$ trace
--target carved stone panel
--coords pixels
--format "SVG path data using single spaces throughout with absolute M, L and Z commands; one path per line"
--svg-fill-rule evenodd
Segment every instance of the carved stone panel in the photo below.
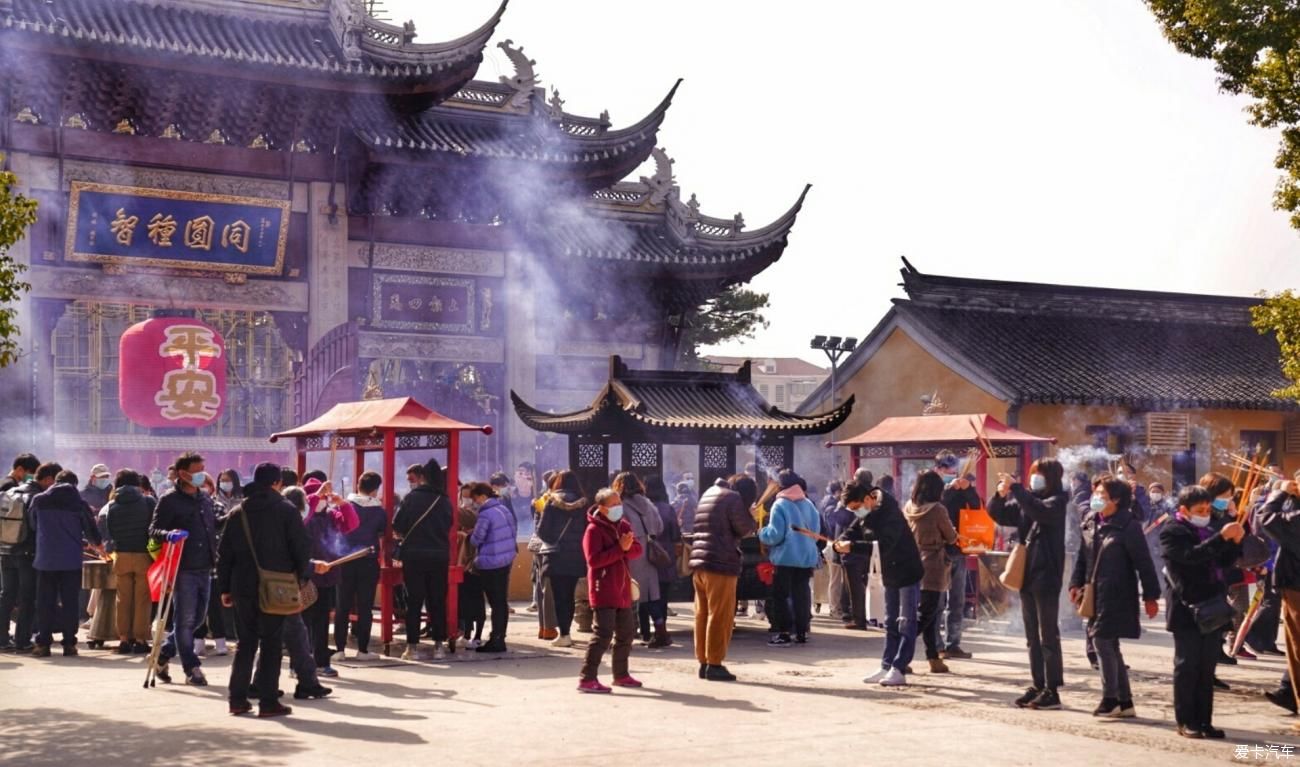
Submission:
M 290 189 L 286 182 L 147 168 L 69 160 L 64 163 L 64 189 L 69 188 L 72 181 L 76 180 L 100 183 L 246 197 L 256 197 L 272 199 L 290 199 Z M 33 188 L 54 189 L 58 183 L 58 169 L 56 161 L 33 163 L 34 177 L 31 184 Z
M 380 269 L 428 273 L 495 277 L 505 276 L 505 256 L 503 252 L 381 243 L 374 243 L 373 268 Z M 369 264 L 370 243 L 352 241 L 353 266 L 365 266 Z
M 467 336 L 415 335 L 394 333 L 361 332 L 359 336 L 358 356 L 362 358 L 371 359 L 379 358 L 428 360 L 462 362 L 503 363 L 505 356 L 504 341 L 499 338 Z
M 108 274 L 98 269 L 75 269 L 34 266 L 27 275 L 32 286 L 32 297 L 49 298 L 109 300 L 189 307 L 209 307 L 300 312 L 308 311 L 308 292 L 306 284 L 298 282 L 252 279 L 243 284 L 230 284 L 219 278 L 193 278 L 179 279 L 150 274 Z

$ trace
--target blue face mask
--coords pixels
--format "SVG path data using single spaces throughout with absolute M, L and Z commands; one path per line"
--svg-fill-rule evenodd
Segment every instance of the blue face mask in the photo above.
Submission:
M 866 517 L 870 510 L 865 505 L 853 511 L 857 519 L 861 519 Z
M 1228 510 L 1229 506 L 1229 500 L 1225 498 L 1218 498 L 1212 501 L 1212 505 L 1215 510 L 1222 511 Z
M 107 489 L 111 486 L 111 480 L 108 478 L 98 478 L 94 480 L 94 486 L 102 490 Z
M 953 475 L 945 477 L 944 482 L 945 487 L 951 486 L 958 478 L 956 475 Z
M 1045 478 L 1041 475 L 1035 474 L 1030 477 L 1030 489 L 1037 492 L 1046 489 L 1047 484 Z
M 196 487 L 201 487 L 206 483 L 207 479 L 206 472 L 201 471 L 192 473 L 190 483 L 191 484 Z
M 622 519 L 623 515 L 623 508 L 620 504 L 619 506 L 610 507 L 607 512 L 607 518 L 612 522 L 616 523 Z
M 1106 501 L 1100 497 L 1095 495 L 1091 498 L 1090 505 L 1090 509 L 1094 512 L 1100 512 L 1106 505 Z

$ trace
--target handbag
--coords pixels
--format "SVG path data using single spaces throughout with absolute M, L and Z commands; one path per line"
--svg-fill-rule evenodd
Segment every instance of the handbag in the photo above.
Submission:
M 240 518 L 252 555 L 258 575 L 258 601 L 259 609 L 262 613 L 281 616 L 298 614 L 311 603 L 304 604 L 304 589 L 300 584 L 296 573 L 265 570 L 260 566 L 246 513 L 240 510 Z M 308 586 L 311 586 L 312 602 L 315 602 L 315 588 L 308 580 Z
M 1026 545 L 1019 542 L 1012 548 L 1005 567 L 1000 577 L 1002 584 L 1008 589 L 1018 591 L 1023 588 L 1027 564 L 1028 554 Z
M 647 532 L 644 550 L 647 561 L 657 569 L 663 570 L 674 566 L 674 560 L 657 540 Z M 633 506 L 633 510 L 641 520 L 643 530 L 647 530 L 644 515 Z
M 1235 618 L 1235 610 L 1222 593 L 1194 604 L 1185 603 L 1190 610 L 1202 634 L 1211 634 L 1232 624 Z
M 692 576 L 693 570 L 690 564 L 692 548 L 690 543 L 684 541 L 677 544 L 677 566 L 676 570 L 678 578 L 685 578 Z
M 1096 598 L 1095 579 L 1106 543 L 1104 539 L 1096 554 L 1092 570 L 1088 580 L 1085 585 L 1079 602 L 1076 606 L 1076 613 L 1082 618 L 1090 620 L 1096 616 Z
M 428 515 L 441 499 L 441 496 L 437 496 L 433 502 L 408 530 L 403 536 L 401 541 L 399 541 L 393 558 L 400 562 L 403 558 L 402 551 L 405 541 L 415 529 Z

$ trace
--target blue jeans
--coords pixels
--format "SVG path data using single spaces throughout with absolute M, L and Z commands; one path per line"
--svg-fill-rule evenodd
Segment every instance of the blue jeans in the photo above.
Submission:
M 206 618 L 208 608 L 211 579 L 207 568 L 200 570 L 181 570 L 177 575 L 173 599 L 171 628 L 160 654 L 162 660 L 167 661 L 179 654 L 184 672 L 188 674 L 202 665 L 195 651 L 194 637 L 197 628 Z
M 964 612 L 966 601 L 967 573 L 967 557 L 963 554 L 950 554 L 953 560 L 950 566 L 951 584 L 946 596 L 946 618 L 942 625 L 945 635 L 941 646 L 945 649 L 957 647 L 960 643 L 962 636 Z
M 886 639 L 881 665 L 883 669 L 897 668 L 901 671 L 907 667 L 913 659 L 918 635 L 918 623 L 917 616 L 920 597 L 919 583 L 910 587 L 885 589 Z

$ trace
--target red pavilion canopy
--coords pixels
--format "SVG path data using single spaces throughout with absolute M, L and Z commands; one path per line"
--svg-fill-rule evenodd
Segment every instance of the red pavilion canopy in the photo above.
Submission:
M 350 434 L 388 431 L 414 433 L 477 431 L 487 434 L 493 433 L 490 425 L 476 426 L 460 422 L 442 415 L 409 397 L 340 403 L 313 421 L 290 430 L 272 435 L 269 441 L 274 442 L 281 438 L 311 437 L 332 434 Z
M 833 444 L 839 446 L 893 445 L 911 443 L 974 443 L 977 437 L 976 424 L 982 427 L 984 436 L 991 444 L 1018 443 L 1037 443 L 1056 442 L 1055 438 L 1039 437 L 1008 426 L 987 414 L 963 414 L 902 417 L 890 417 L 865 432 Z

